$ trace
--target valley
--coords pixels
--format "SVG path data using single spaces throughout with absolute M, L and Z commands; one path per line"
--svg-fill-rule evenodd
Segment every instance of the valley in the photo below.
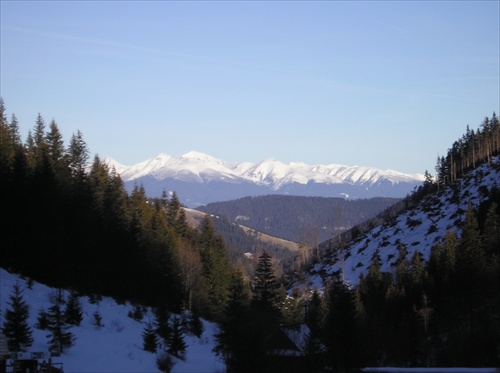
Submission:
M 176 190 L 163 189 L 159 196 L 149 196 L 144 185 L 135 183 L 128 192 L 117 168 L 95 156 L 91 163 L 81 132 L 74 134 L 68 147 L 56 140 L 61 135 L 55 122 L 47 132 L 40 116 L 34 129 L 40 143 L 22 144 L 12 123 L 1 122 L 5 140 L 0 153 L 2 227 L 2 331 L 8 348 L 1 361 L 13 365 L 21 352 L 49 350 L 75 372 L 130 366 L 130 371 L 157 370 L 166 372 L 188 370 L 277 371 L 285 366 L 292 372 L 335 370 L 355 373 L 365 367 L 431 366 L 488 368 L 498 364 L 500 251 L 500 126 L 495 114 L 476 131 L 469 131 L 452 145 L 445 156 L 437 158 L 436 177 L 428 174 L 403 198 L 334 198 L 279 194 L 257 195 L 209 204 L 194 210 L 183 204 Z M 189 153 L 188 157 L 159 157 L 158 164 L 176 162 L 191 165 L 219 162 L 201 153 Z M 272 172 L 250 172 L 263 187 L 286 179 L 267 175 L 278 175 L 282 165 L 272 160 Z M 104 352 L 113 355 L 108 365 L 91 345 L 94 338 L 112 341 L 120 337 L 120 343 Z M 295 164 L 287 166 L 299 186 Z M 126 311 L 128 319 L 108 318 Z M 204 361 L 191 360 L 196 349 Z M 73 318 L 78 304 L 85 308 Z M 210 184 L 201 171 L 202 184 Z M 155 168 L 142 167 L 145 175 Z M 118 336 L 126 328 L 132 332 Z

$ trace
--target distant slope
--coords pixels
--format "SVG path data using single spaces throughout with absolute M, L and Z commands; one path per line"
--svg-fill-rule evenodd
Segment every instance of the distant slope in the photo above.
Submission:
M 293 251 L 297 251 L 297 243 L 287 240 L 259 232 L 253 229 L 243 225 L 239 224 L 234 224 L 237 226 L 246 234 L 251 237 L 255 239 L 257 243 L 251 246 L 267 245 L 266 244 L 277 246 Z M 198 227 L 201 220 L 206 213 L 197 210 L 185 208 L 187 221 L 193 227 Z M 245 250 L 245 246 L 240 250 L 243 251 L 249 252 L 252 250 Z M 215 219 L 219 219 L 221 217 L 215 216 L 211 216 Z
M 397 245 L 404 245 L 408 253 L 407 258 L 411 257 L 417 250 L 421 253 L 424 259 L 428 259 L 433 245 L 440 242 L 448 230 L 455 231 L 460 235 L 461 227 L 465 217 L 465 212 L 469 203 L 479 210 L 483 215 L 487 206 L 494 202 L 500 205 L 500 156 L 493 159 L 490 167 L 485 163 L 463 176 L 464 177 L 445 189 L 425 199 L 416 207 L 403 212 L 390 221 L 374 228 L 352 241 L 344 252 L 344 260 L 339 250 L 328 250 L 320 262 L 314 265 L 310 272 L 309 283 L 321 287 L 324 281 L 330 279 L 334 273 L 341 273 L 344 267 L 344 278 L 352 284 L 356 284 L 361 273 L 365 273 L 373 256 L 378 253 L 381 259 L 382 265 L 381 270 L 390 272 L 393 267 L 398 256 Z
M 339 230 L 346 230 L 359 223 L 376 215 L 392 204 L 396 203 L 398 199 L 388 198 L 379 198 L 356 200 L 346 200 L 342 198 L 308 197 L 277 195 L 269 195 L 256 197 L 247 197 L 231 201 L 212 203 L 198 208 L 199 211 L 225 216 L 231 221 L 244 225 L 255 230 L 298 243 L 305 242 L 317 244 L 330 238 Z
M 159 197 L 163 190 L 176 191 L 182 203 L 189 207 L 193 207 L 219 201 L 225 201 L 243 197 L 273 194 L 282 194 L 306 196 L 365 198 L 380 197 L 402 198 L 423 182 L 424 176 L 420 174 L 406 174 L 396 171 L 357 166 L 351 167 L 337 164 L 321 165 L 312 165 L 296 162 L 286 164 L 272 158 L 256 163 L 247 162 L 233 163 L 218 159 L 206 154 L 192 151 L 181 156 L 162 154 L 133 166 L 125 166 L 110 158 L 104 160 L 110 167 L 114 167 L 125 183 L 126 188 L 131 190 L 135 184 L 142 184 L 150 197 Z
M 229 256 L 234 265 L 240 267 L 247 278 L 251 280 L 254 276 L 255 267 L 257 263 L 257 258 L 264 250 L 272 256 L 275 267 L 275 274 L 278 278 L 286 272 L 291 271 L 298 265 L 297 261 L 299 247 L 297 243 L 268 235 L 230 221 L 226 217 L 210 214 L 211 220 L 216 231 L 223 239 Z M 205 213 L 195 210 L 189 209 L 185 209 L 187 221 L 194 227 L 200 226 L 199 225 Z

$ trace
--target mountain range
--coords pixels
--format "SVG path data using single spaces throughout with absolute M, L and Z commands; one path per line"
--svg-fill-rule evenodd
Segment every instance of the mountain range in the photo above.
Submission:
M 358 166 L 348 166 L 335 164 L 323 165 L 311 165 L 299 162 L 284 163 L 274 158 L 270 158 L 257 163 L 247 162 L 228 162 L 200 152 L 192 151 L 180 156 L 174 156 L 162 153 L 157 156 L 132 166 L 125 166 L 108 157 L 103 160 L 111 169 L 113 166 L 124 182 L 126 189 L 130 191 L 136 185 L 142 185 L 149 197 L 159 197 L 163 191 L 170 192 L 175 191 L 182 203 L 189 207 L 195 207 L 213 202 L 226 201 L 247 196 L 256 196 L 272 194 L 329 197 L 342 197 L 351 199 L 381 197 L 401 198 L 405 196 L 424 181 L 424 174 L 405 174 L 397 171 Z

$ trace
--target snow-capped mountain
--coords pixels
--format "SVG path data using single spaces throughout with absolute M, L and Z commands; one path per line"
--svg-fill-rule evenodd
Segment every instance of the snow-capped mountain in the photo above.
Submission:
M 411 258 L 417 249 L 427 261 L 433 246 L 441 242 L 447 231 L 456 231 L 460 237 L 460 228 L 465 218 L 465 213 L 469 203 L 476 209 L 493 195 L 494 191 L 498 191 L 500 187 L 500 157 L 496 157 L 493 161 L 491 166 L 484 164 L 469 173 L 453 185 L 426 199 L 416 207 L 401 214 L 389 223 L 375 228 L 350 243 L 344 252 L 344 260 L 339 252 L 329 252 L 312 269 L 309 284 L 319 287 L 335 273 L 339 273 L 343 270 L 345 280 L 354 285 L 358 282 L 361 273 L 365 273 L 375 253 L 379 253 L 382 265 L 381 271 L 390 272 L 398 256 L 397 246 L 403 244 L 407 251 L 407 258 Z
M 134 184 L 143 184 L 149 196 L 159 196 L 163 190 L 176 192 L 183 203 L 190 207 L 194 207 L 216 201 L 223 201 L 242 197 L 269 194 L 284 194 L 327 197 L 348 196 L 355 198 L 368 198 L 377 196 L 388 197 L 403 197 L 424 180 L 423 174 L 405 174 L 391 170 L 382 170 L 374 168 L 356 166 L 350 167 L 336 164 L 322 165 L 310 165 L 303 163 L 292 162 L 287 164 L 273 158 L 256 163 L 247 162 L 237 163 L 227 162 L 199 152 L 192 151 L 180 156 L 162 154 L 130 167 L 125 166 L 108 157 L 104 161 L 120 174 L 127 188 L 131 189 Z

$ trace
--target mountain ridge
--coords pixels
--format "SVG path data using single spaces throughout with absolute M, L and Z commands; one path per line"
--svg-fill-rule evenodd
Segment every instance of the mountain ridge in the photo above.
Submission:
M 144 161 L 131 166 L 126 166 L 108 157 L 103 160 L 110 168 L 114 167 L 123 180 L 127 189 L 131 190 L 134 185 L 143 184 L 149 196 L 159 196 L 163 190 L 170 191 L 176 190 L 183 203 L 190 207 L 194 207 L 212 202 L 227 200 L 241 197 L 270 194 L 315 195 L 328 197 L 343 196 L 349 198 L 394 197 L 398 198 L 404 196 L 425 180 L 424 174 L 407 174 L 392 170 L 383 170 L 371 167 L 341 165 L 332 163 L 327 165 L 319 164 L 311 165 L 301 162 L 284 163 L 275 158 L 269 158 L 256 163 L 248 162 L 230 162 L 196 151 L 191 151 L 181 156 L 174 156 L 163 153 Z M 203 185 L 204 192 L 192 190 L 193 184 Z M 224 189 L 229 186 L 239 187 L 228 194 Z

